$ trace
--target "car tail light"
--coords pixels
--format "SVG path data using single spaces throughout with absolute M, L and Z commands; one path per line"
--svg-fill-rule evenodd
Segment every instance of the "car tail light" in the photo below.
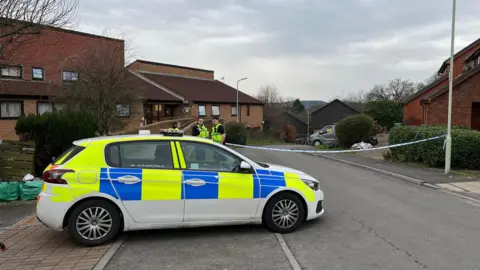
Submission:
M 63 169 L 60 169 L 56 170 L 49 170 L 44 172 L 43 177 L 43 181 L 53 184 L 67 184 L 67 181 L 62 178 L 65 173 L 72 173 L 76 172 L 73 170 Z

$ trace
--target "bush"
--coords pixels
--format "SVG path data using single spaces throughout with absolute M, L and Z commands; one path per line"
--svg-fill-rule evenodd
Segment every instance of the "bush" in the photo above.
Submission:
M 94 137 L 98 127 L 93 116 L 83 112 L 67 111 L 59 112 L 46 113 L 35 117 L 32 131 L 35 135 L 34 170 L 34 174 L 37 176 L 41 176 L 42 172 L 51 161 L 53 157 L 57 157 L 72 145 L 72 142 L 79 139 Z
M 34 136 L 33 131 L 35 123 L 36 115 L 32 114 L 28 114 L 27 116 L 23 115 L 17 120 L 15 127 L 16 134 L 19 135 L 21 141 L 29 140 L 33 140 Z
M 378 101 L 371 101 L 366 104 L 364 112 L 375 120 L 383 127 L 387 127 L 387 130 L 389 130 L 393 127 L 395 123 L 402 122 L 403 116 L 403 109 L 402 104 L 394 101 L 386 100 L 380 100 Z
M 247 130 L 244 124 L 235 122 L 230 122 L 225 125 L 226 133 L 226 142 L 229 143 L 242 145 L 246 145 L 247 141 Z
M 454 168 L 471 169 L 480 169 L 480 132 L 463 127 L 452 127 L 452 157 L 451 166 Z M 391 149 L 391 158 L 396 161 L 421 163 L 429 166 L 436 167 L 445 166 L 444 138 L 411 145 Z M 444 126 L 399 126 L 394 128 L 390 131 L 389 138 L 389 144 L 396 144 L 419 140 L 446 134 L 448 129 Z
M 284 126 L 285 140 L 285 142 L 290 143 L 295 143 L 296 141 L 296 136 L 297 138 L 296 131 L 296 127 L 291 124 L 287 124 L 289 125 Z
M 336 126 L 336 133 L 339 143 L 343 147 L 350 147 L 354 144 L 362 141 L 366 141 L 370 139 L 370 137 L 374 135 L 374 120 L 370 117 L 361 113 L 360 115 L 354 115 L 348 116 L 339 122 Z

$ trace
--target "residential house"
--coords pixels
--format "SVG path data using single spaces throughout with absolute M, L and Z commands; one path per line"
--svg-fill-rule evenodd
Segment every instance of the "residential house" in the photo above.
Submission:
M 311 128 L 314 132 L 328 125 L 332 124 L 337 123 L 347 116 L 352 115 L 360 114 L 360 112 L 347 104 L 338 99 L 336 99 L 312 112 L 310 118 Z
M 407 125 L 417 125 L 437 123 L 445 124 L 447 123 L 446 118 L 441 120 L 442 111 L 432 118 L 437 120 L 432 120 L 431 116 L 429 121 L 427 121 L 429 112 L 425 106 L 433 96 L 437 97 L 437 93 L 442 92 L 448 85 L 448 75 L 450 71 L 450 59 L 446 59 L 442 64 L 438 72 L 439 78 L 405 100 L 404 103 L 403 122 Z M 457 78 L 463 85 L 466 81 L 460 77 L 463 76 L 470 72 L 478 63 L 478 57 L 480 46 L 480 39 L 477 40 L 458 52 L 454 56 L 454 65 L 453 76 L 456 82 Z M 461 110 L 464 116 L 468 116 L 469 122 L 471 119 L 471 112 L 477 105 L 472 96 L 468 98 L 468 103 L 465 99 L 461 104 L 453 103 L 454 110 Z M 446 115 L 447 111 L 447 107 L 439 110 L 444 110 Z M 430 115 L 432 114 L 432 106 L 430 106 Z M 468 91 L 477 91 L 470 86 L 471 90 Z M 466 120 L 460 121 L 465 123 Z M 428 102 L 421 102 L 425 100 Z
M 308 136 L 308 122 L 306 114 L 299 114 L 286 110 L 285 110 L 282 115 L 282 119 L 284 119 L 284 125 L 286 124 L 290 124 L 294 126 L 296 130 L 297 138 L 303 138 Z

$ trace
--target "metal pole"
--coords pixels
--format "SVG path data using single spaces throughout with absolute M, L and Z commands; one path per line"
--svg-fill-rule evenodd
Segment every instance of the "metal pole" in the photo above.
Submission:
M 451 167 L 451 154 L 452 140 L 451 136 L 452 116 L 452 97 L 454 76 L 453 71 L 454 73 L 454 50 L 455 28 L 456 4 L 456 0 L 453 0 L 452 15 L 451 41 L 450 62 L 449 82 L 448 103 L 448 118 L 447 135 L 446 140 L 445 163 L 445 174 L 449 174 Z
M 240 113 L 239 104 L 239 82 L 243 80 L 245 80 L 248 78 L 244 77 L 246 78 L 239 79 L 237 82 L 237 86 L 236 91 L 237 89 L 236 96 L 236 100 L 237 116 L 237 123 L 239 123 L 239 117 Z
M 308 145 L 310 137 L 309 135 L 310 131 L 309 133 L 310 129 L 310 110 L 307 110 L 307 138 L 306 140 Z

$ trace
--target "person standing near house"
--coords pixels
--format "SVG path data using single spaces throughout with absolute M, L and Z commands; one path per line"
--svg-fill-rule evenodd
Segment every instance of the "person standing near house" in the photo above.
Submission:
M 224 126 L 223 125 L 219 123 L 219 121 L 218 117 L 214 117 L 212 121 L 213 124 L 211 138 L 213 141 L 218 143 L 225 144 L 226 135 Z
M 169 130 L 180 130 L 180 122 L 173 122 L 171 129 L 170 127 Z
M 193 126 L 192 129 L 192 134 L 193 136 L 197 136 L 203 138 L 209 138 L 209 134 L 208 130 L 205 126 L 203 120 L 203 118 L 198 118 L 197 123 L 197 125 Z

